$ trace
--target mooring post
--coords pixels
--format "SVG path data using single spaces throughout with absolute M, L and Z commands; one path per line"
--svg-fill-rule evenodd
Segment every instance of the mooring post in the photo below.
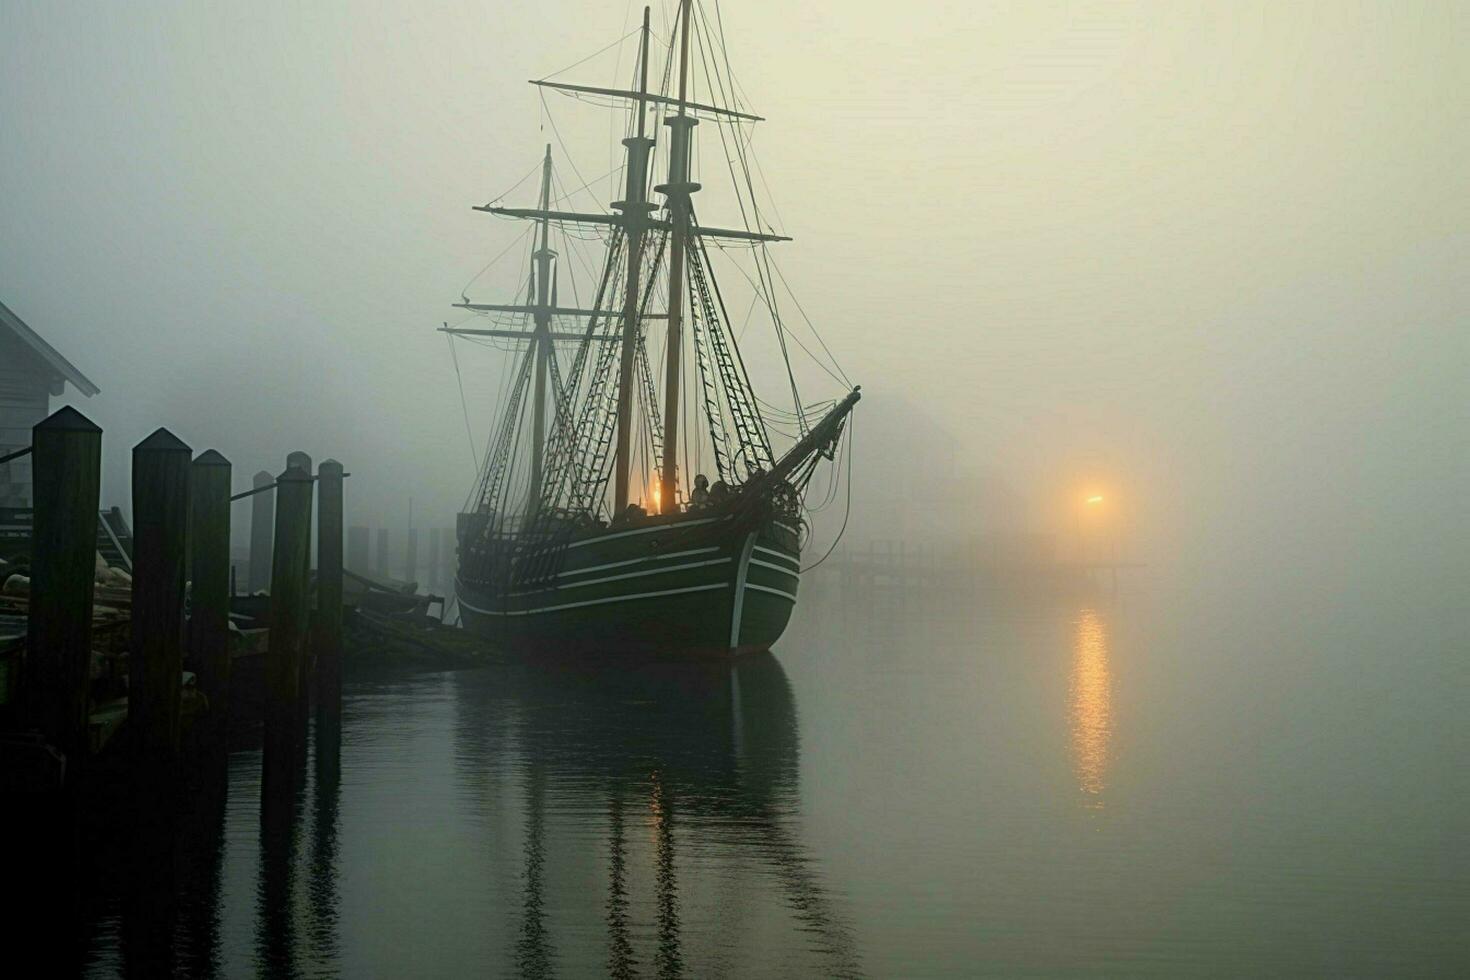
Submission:
M 92 623 L 99 495 L 101 429 L 73 408 L 65 406 L 32 428 L 33 529 L 25 691 L 26 718 L 66 757 L 69 778 L 83 767 L 87 752 Z
M 296 468 L 310 475 L 313 471 L 313 461 L 310 455 L 302 451 L 294 451 L 288 454 L 286 464 L 288 469 Z M 312 559 L 310 545 L 308 549 L 303 567 L 308 583 L 310 580 L 310 573 L 312 566 Z M 309 503 L 308 522 L 308 535 L 310 532 L 311 516 Z
M 319 466 L 317 483 L 318 505 L 318 548 L 316 634 L 315 648 L 319 686 L 319 708 L 328 718 L 337 718 L 340 712 L 343 611 L 343 466 L 338 462 L 329 458 Z
M 165 428 L 160 428 L 132 449 L 132 487 L 134 522 L 134 570 L 130 659 L 128 725 L 137 759 L 148 762 L 166 762 L 178 754 L 180 724 L 180 692 L 183 655 L 184 607 L 187 559 L 186 538 L 189 509 L 190 448 Z
M 282 781 L 289 783 L 297 744 L 302 737 L 301 682 L 309 614 L 304 570 L 309 549 L 312 481 L 311 473 L 290 467 L 277 478 L 272 573 L 270 584 L 270 628 L 265 669 L 266 681 L 264 775 L 268 795 Z
M 227 718 L 230 677 L 229 613 L 232 570 L 230 562 L 231 484 L 232 464 L 216 450 L 208 450 L 194 460 L 190 469 L 191 519 L 190 556 L 191 583 L 189 630 L 190 657 L 197 672 L 199 687 L 209 703 L 210 728 L 221 731 Z
M 410 527 L 407 531 L 405 550 L 405 570 L 404 579 L 408 582 L 416 583 L 418 567 L 417 557 L 418 551 L 418 534 L 417 529 Z
M 441 528 L 441 537 L 442 545 L 440 579 L 446 591 L 452 590 L 455 578 L 457 557 L 457 542 L 454 529 L 448 528 Z
M 276 477 L 265 471 L 260 471 L 253 476 L 253 488 L 258 491 L 252 497 L 251 538 L 247 590 L 251 596 L 269 589 L 272 569 L 272 552 L 274 528 L 275 493 L 261 488 L 272 486 Z
M 371 567 L 369 556 L 369 529 L 364 526 L 353 526 L 348 530 L 347 549 L 345 563 L 346 568 L 361 575 L 371 574 Z
M 309 708 L 310 685 L 314 653 L 314 639 L 310 623 L 314 607 L 314 590 L 312 586 L 312 502 L 310 493 L 308 497 L 307 535 L 308 539 L 306 555 L 303 560 L 302 574 L 307 596 L 308 623 L 306 635 L 303 640 L 303 654 L 300 660 L 300 677 L 299 681 L 301 696 L 299 706 L 301 713 L 301 724 L 305 725 Z M 287 468 L 300 470 L 310 476 L 313 471 L 313 461 L 311 456 L 303 451 L 293 451 L 287 455 Z

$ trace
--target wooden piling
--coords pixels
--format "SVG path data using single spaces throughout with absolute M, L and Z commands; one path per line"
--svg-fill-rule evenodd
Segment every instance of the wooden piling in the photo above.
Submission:
M 87 749 L 93 601 L 100 476 L 101 429 L 73 408 L 65 406 L 32 428 L 33 527 L 25 691 L 26 718 L 48 741 L 64 753 L 71 776 L 83 767 Z
M 254 493 L 252 497 L 251 543 L 247 587 L 249 594 L 256 594 L 269 589 L 272 569 L 272 553 L 274 530 L 275 494 L 270 490 Z M 260 471 L 253 476 L 253 487 L 258 490 L 274 483 L 276 477 L 265 471 Z
M 311 473 L 290 467 L 276 479 L 275 527 L 270 595 L 270 630 L 265 668 L 266 680 L 264 771 L 267 795 L 281 788 L 274 783 L 289 782 L 296 750 L 302 738 L 300 705 L 305 692 L 300 688 L 309 616 L 305 570 L 309 550 L 312 482 Z
M 310 455 L 302 451 L 294 451 L 288 454 L 286 464 L 288 469 L 296 468 L 310 475 L 313 471 L 313 461 Z M 307 555 L 304 560 L 303 573 L 310 582 L 310 571 L 313 566 L 311 550 L 309 539 Z M 311 514 L 309 509 L 308 520 L 308 535 L 310 535 L 311 527 Z
M 318 506 L 318 553 L 316 635 L 315 649 L 318 673 L 320 710 L 331 719 L 337 717 L 340 711 L 343 610 L 343 467 L 338 461 L 328 459 L 319 466 L 317 484 Z
M 212 729 L 221 730 L 228 717 L 228 698 L 230 678 L 229 613 L 232 570 L 230 562 L 231 484 L 232 466 L 218 451 L 209 450 L 194 459 L 190 472 L 191 517 L 190 558 L 191 582 L 189 630 L 190 658 L 197 673 L 199 688 L 208 701 Z
M 187 559 L 186 540 L 189 505 L 190 447 L 162 427 L 132 449 L 132 487 L 134 522 L 134 571 L 130 660 L 128 725 L 135 753 L 139 761 L 166 762 L 176 756 L 179 743 L 185 588 Z
M 454 573 L 456 543 L 453 530 L 448 528 L 440 528 L 439 533 L 441 545 L 439 555 L 440 555 L 437 573 L 440 588 L 447 591 L 452 588 Z
M 410 582 L 417 582 L 418 560 L 418 534 L 417 529 L 407 528 L 405 552 L 404 580 Z
M 307 536 L 307 549 L 303 560 L 302 579 L 306 584 L 308 619 L 307 631 L 303 641 L 303 653 L 299 663 L 300 675 L 299 679 L 301 724 L 305 726 L 309 707 L 310 684 L 314 654 L 314 638 L 310 622 L 313 613 L 314 591 L 311 585 L 313 561 L 312 522 L 314 507 L 309 493 L 308 497 Z M 287 468 L 299 470 L 309 475 L 313 473 L 313 460 L 309 454 L 298 450 L 287 454 Z
M 363 526 L 352 526 L 348 532 L 347 547 L 345 563 L 346 568 L 360 575 L 369 575 L 372 569 L 369 556 L 370 533 L 368 528 Z

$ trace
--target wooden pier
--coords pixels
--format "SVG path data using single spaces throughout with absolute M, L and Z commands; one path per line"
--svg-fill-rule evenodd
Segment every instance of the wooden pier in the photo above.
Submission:
M 159 428 L 132 451 L 133 528 L 129 530 L 119 514 L 99 511 L 102 430 L 75 409 L 66 406 L 33 427 L 31 445 L 9 455 L 28 458 L 35 508 L 7 528 L 4 607 L 10 611 L 0 626 L 0 752 L 6 791 L 33 791 L 73 787 L 123 727 L 129 739 L 117 752 L 131 769 L 165 772 L 179 761 L 183 732 L 190 726 L 223 738 L 235 695 L 267 706 L 267 737 L 294 746 L 302 737 L 309 689 L 337 715 L 343 644 L 343 467 L 329 459 L 313 474 L 306 453 L 291 453 L 280 476 L 256 474 L 252 488 L 232 494 L 230 461 L 215 449 L 198 453 L 166 428 Z M 231 610 L 230 503 L 250 495 L 256 519 L 250 533 L 256 548 L 249 573 L 269 596 L 269 628 L 240 629 Z M 233 663 L 264 653 L 269 691 L 238 691 Z M 318 512 L 317 569 L 309 568 L 313 502 Z

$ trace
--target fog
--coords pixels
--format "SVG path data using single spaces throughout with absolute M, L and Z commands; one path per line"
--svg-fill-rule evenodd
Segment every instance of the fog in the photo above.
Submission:
M 1470 583 L 1469 276 L 1467 8 L 1454 4 L 815 4 L 755 0 L 722 10 L 735 72 L 760 122 L 754 143 L 785 233 L 781 268 L 850 377 L 865 387 L 854 428 L 853 541 L 895 536 L 901 511 L 956 507 L 965 533 L 1001 524 L 1065 535 L 1083 492 L 1107 495 L 1126 555 L 1171 578 L 1297 592 L 1458 623 Z M 453 362 L 439 327 L 468 280 L 521 230 L 470 210 L 519 181 L 550 141 L 590 178 L 609 169 L 605 116 L 566 99 L 542 99 L 525 81 L 563 69 L 633 28 L 638 6 L 537 3 L 15 4 L 0 11 L 0 297 L 103 389 L 75 404 L 105 428 L 103 502 L 128 504 L 128 449 L 159 424 L 234 461 L 239 486 L 297 448 L 347 464 L 352 523 L 404 526 L 411 496 L 417 525 L 449 525 L 475 474 Z M 474 443 L 484 444 L 502 370 L 492 355 L 459 353 Z M 609 85 L 615 65 L 603 58 L 566 78 Z M 821 516 L 826 535 L 841 522 L 842 500 Z

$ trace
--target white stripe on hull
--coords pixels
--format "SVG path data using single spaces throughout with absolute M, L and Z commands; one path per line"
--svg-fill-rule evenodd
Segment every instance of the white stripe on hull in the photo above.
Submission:
M 799 571 L 799 558 L 788 553 L 757 545 L 754 550 L 764 555 L 792 563 L 793 566 L 792 571 Z
M 796 596 L 783 590 L 752 583 L 746 583 L 745 588 L 752 589 L 782 597 L 793 603 L 796 603 Z
M 785 566 L 779 565 L 753 558 L 750 558 L 750 564 L 773 570 L 780 573 L 793 577 L 798 577 L 797 572 Z
M 626 595 L 612 596 L 578 602 L 561 604 L 522 610 L 492 610 L 476 606 L 464 600 L 461 594 L 458 598 L 460 604 L 478 613 L 495 616 L 520 616 L 604 604 L 625 602 L 665 596 L 727 588 L 724 582 L 683 588 Z
M 561 577 L 585 574 L 608 569 L 647 562 L 658 561 L 718 551 L 718 547 L 712 546 L 682 551 L 646 556 L 582 568 L 569 569 L 559 572 Z
M 661 574 L 728 563 L 731 559 L 726 557 L 716 559 L 687 563 L 592 579 L 569 582 L 554 581 L 541 588 L 510 593 L 511 596 L 519 596 L 532 595 L 548 591 L 556 591 Z
M 663 531 L 678 532 L 688 528 L 710 524 L 730 519 L 726 518 L 709 518 L 662 525 L 657 525 L 604 535 L 571 542 L 563 546 L 566 551 L 592 544 L 597 544 L 626 537 Z

